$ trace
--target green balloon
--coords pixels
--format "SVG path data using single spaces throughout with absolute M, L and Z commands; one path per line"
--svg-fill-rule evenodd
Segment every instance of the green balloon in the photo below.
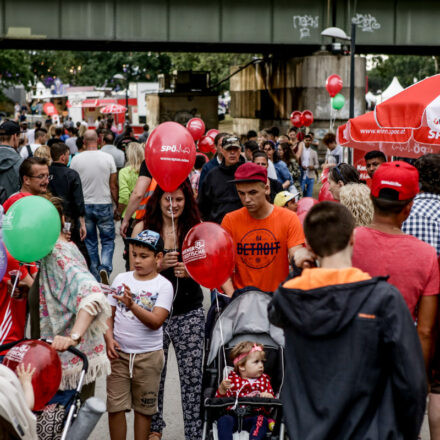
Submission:
M 343 95 L 339 93 L 332 98 L 331 97 L 331 102 L 332 108 L 336 110 L 340 110 L 345 104 L 345 99 Z
M 61 223 L 59 213 L 53 204 L 45 198 L 38 196 L 29 196 L 20 199 L 11 206 L 3 219 L 3 235 L 5 246 L 12 256 L 19 261 L 29 263 L 40 260 L 51 252 L 59 236 L 61 228 Z

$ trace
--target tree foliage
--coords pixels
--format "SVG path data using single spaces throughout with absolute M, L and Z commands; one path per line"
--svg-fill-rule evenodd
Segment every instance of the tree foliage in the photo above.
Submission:
M 29 68 L 30 60 L 30 55 L 28 51 L 20 50 L 2 50 L 0 53 L 0 83 L 2 87 L 7 87 L 22 84 L 28 89 L 34 80 L 34 77 Z
M 59 51 L 48 50 L 38 51 L 11 50 L 2 50 L 0 54 L 0 77 L 1 85 L 5 87 L 12 85 L 22 84 L 27 88 L 39 81 L 49 86 L 58 78 L 62 83 L 77 86 L 91 85 L 101 87 L 126 87 L 121 81 L 113 78 L 115 74 L 121 74 L 131 81 L 156 81 L 158 73 L 170 73 L 175 70 L 209 71 L 211 75 L 211 84 L 215 84 L 230 74 L 230 66 L 242 64 L 252 59 L 252 54 L 174 53 L 131 52 L 105 52 Z M 227 88 L 229 84 L 223 83 L 221 90 Z
M 392 55 L 388 57 L 377 56 L 373 58 L 374 68 L 368 72 L 368 77 L 369 89 L 376 93 L 379 90 L 385 90 L 392 80 L 395 75 L 404 88 L 428 76 L 433 75 L 438 72 L 438 57 L 426 56 Z
M 73 85 L 92 85 L 100 87 L 107 86 L 112 86 L 118 81 L 112 78 L 117 74 L 121 74 L 131 81 L 152 81 L 157 79 L 157 73 L 168 72 L 171 67 L 171 62 L 169 56 L 160 53 L 100 52 L 47 51 L 32 52 L 31 67 L 36 79 L 48 85 L 58 77 L 63 83 Z

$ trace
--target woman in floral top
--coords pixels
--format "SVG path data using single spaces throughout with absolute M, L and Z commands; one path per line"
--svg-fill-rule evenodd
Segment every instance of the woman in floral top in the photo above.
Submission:
M 99 285 L 88 269 L 84 258 L 74 243 L 68 241 L 62 232 L 61 232 L 52 252 L 42 259 L 39 273 L 40 333 L 42 338 L 54 339 L 52 345 L 59 353 L 62 365 L 62 378 L 59 390 L 70 390 L 76 388 L 82 368 L 82 363 L 79 358 L 66 351 L 69 346 L 75 346 L 87 356 L 89 363 L 89 368 L 84 380 L 84 385 L 91 384 L 88 391 L 93 394 L 94 382 L 97 376 L 110 373 L 109 363 L 105 349 L 103 336 L 106 329 L 106 321 L 111 312 L 107 301 Z M 60 214 L 62 226 L 64 226 L 64 218 L 62 214 L 62 201 L 52 197 L 51 201 L 55 206 Z

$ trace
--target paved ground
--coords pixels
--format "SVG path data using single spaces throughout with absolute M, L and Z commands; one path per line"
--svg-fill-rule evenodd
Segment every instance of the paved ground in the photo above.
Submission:
M 171 348 L 168 367 L 168 371 L 165 388 L 165 410 L 164 415 L 167 426 L 163 434 L 163 440 L 184 440 L 183 431 L 183 423 L 180 399 L 180 388 L 174 352 Z M 115 252 L 113 261 L 114 267 L 112 278 L 119 273 L 125 271 L 124 262 L 122 258 L 122 241 L 121 236 L 117 235 Z M 90 437 L 90 440 L 103 440 L 109 438 L 107 414 L 104 414 Z M 104 400 L 106 395 L 105 386 L 105 382 L 102 378 L 97 381 L 97 391 L 96 395 Z M 133 424 L 133 416 L 131 412 L 127 417 L 128 429 L 127 439 L 130 440 L 134 439 L 132 430 Z M 429 440 L 429 432 L 427 427 L 426 419 L 421 434 L 422 440 Z M 205 309 L 209 303 L 208 291 L 205 291 Z M 119 230 L 119 223 L 116 228 Z

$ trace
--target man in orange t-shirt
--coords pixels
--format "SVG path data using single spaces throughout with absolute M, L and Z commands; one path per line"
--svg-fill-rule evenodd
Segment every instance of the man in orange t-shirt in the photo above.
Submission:
M 226 214 L 221 225 L 232 236 L 236 253 L 236 261 L 235 270 L 231 278 L 222 287 L 227 296 L 232 296 L 234 290 L 252 286 L 264 291 L 275 291 L 281 282 L 288 276 L 289 268 L 289 259 L 304 242 L 304 234 L 299 219 L 294 212 L 270 204 L 266 197 L 270 192 L 270 188 L 267 182 L 267 170 L 263 167 L 250 162 L 240 166 L 235 173 L 235 182 L 238 194 L 244 207 Z

